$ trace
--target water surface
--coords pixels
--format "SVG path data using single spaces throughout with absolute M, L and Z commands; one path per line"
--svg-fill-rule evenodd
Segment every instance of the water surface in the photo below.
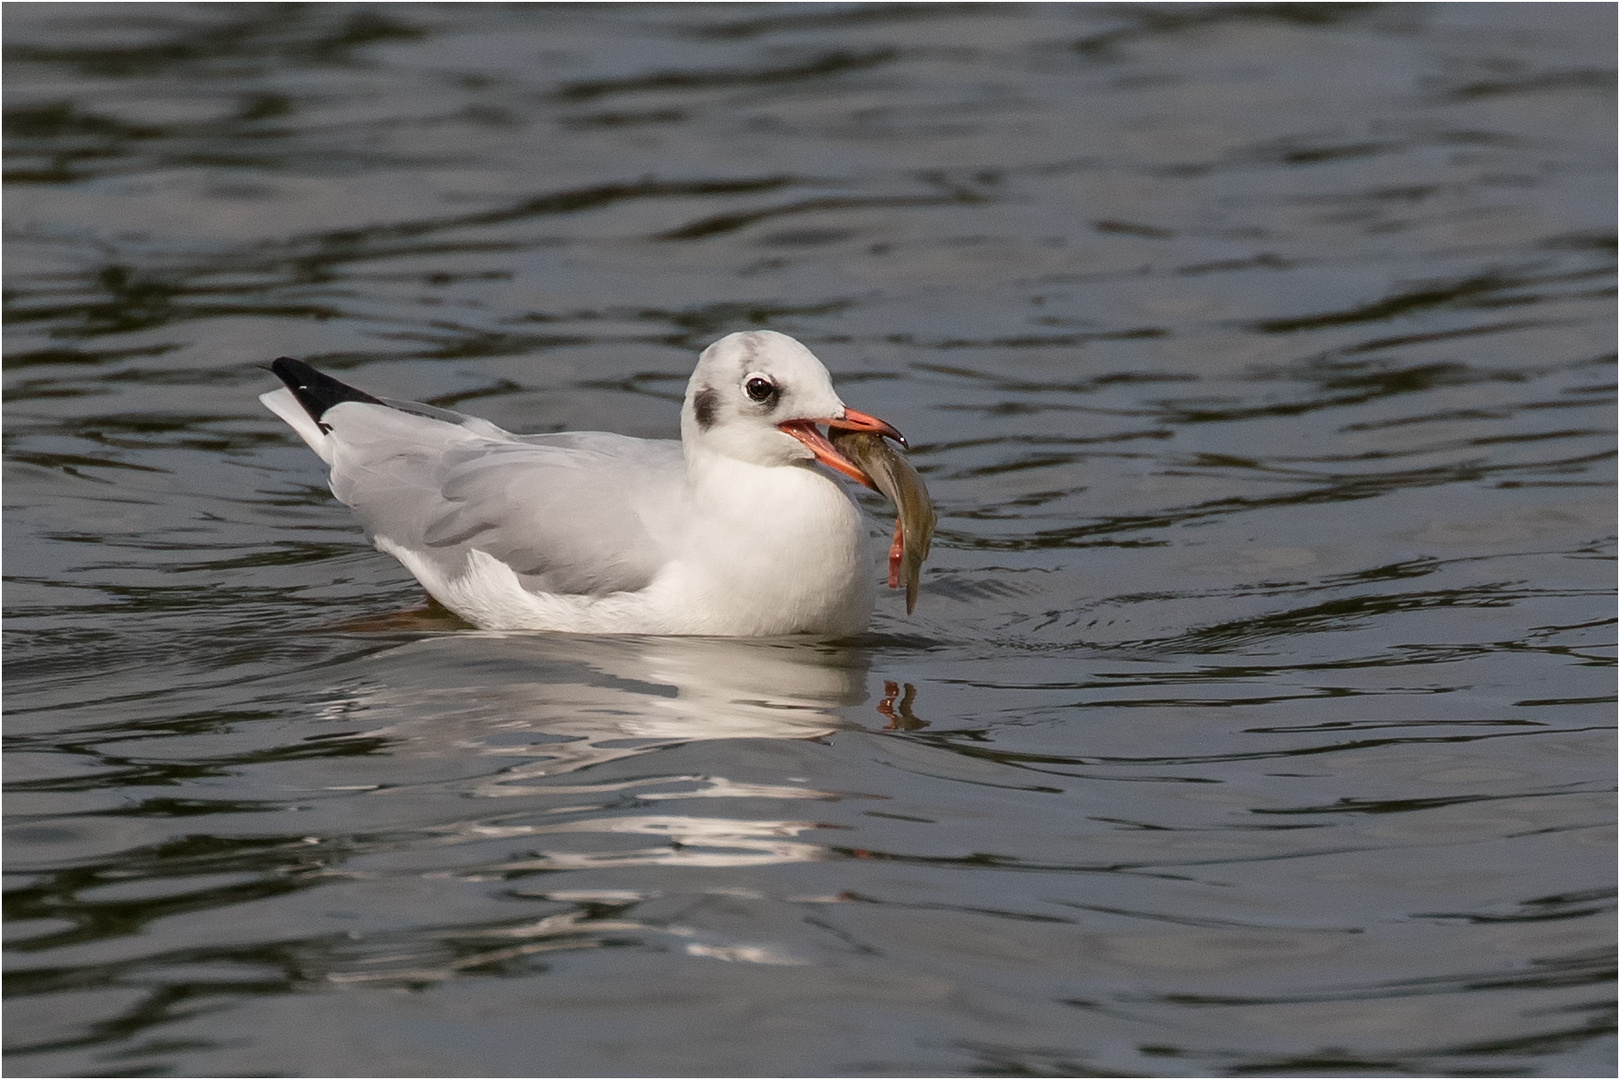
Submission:
M 844 1075 L 1199 1076 L 1612 1075 L 1614 9 L 1608 5 L 6 5 L 7 1070 L 16 1075 Z M 828 363 L 846 400 L 904 429 L 942 516 L 915 617 L 888 592 L 869 636 L 849 642 L 620 639 L 484 633 L 413 615 L 421 591 L 328 494 L 316 458 L 256 402 L 274 355 L 297 355 L 377 393 L 462 408 L 517 430 L 605 429 L 668 438 L 696 352 L 726 331 L 765 326 L 799 336 Z

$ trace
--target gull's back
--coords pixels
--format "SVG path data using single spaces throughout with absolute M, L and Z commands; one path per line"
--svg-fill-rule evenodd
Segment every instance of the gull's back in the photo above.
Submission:
M 262 394 L 264 404 L 293 427 L 331 468 L 330 486 L 335 496 L 358 514 L 373 540 L 390 553 L 409 552 L 447 579 L 462 573 L 475 548 L 511 568 L 527 591 L 562 595 L 598 596 L 644 588 L 669 559 L 684 516 L 684 465 L 680 443 L 594 432 L 516 436 L 478 418 L 409 402 L 346 400 L 326 407 L 317 422 L 289 389 Z

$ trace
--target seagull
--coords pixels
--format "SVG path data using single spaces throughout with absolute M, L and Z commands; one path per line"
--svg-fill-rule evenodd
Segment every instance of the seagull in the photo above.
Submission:
M 874 489 L 872 477 L 834 447 L 821 426 L 874 433 L 907 445 L 889 423 L 844 406 L 820 360 L 799 341 L 775 331 L 753 330 L 730 334 L 704 349 L 685 390 L 679 441 L 642 439 L 598 431 L 516 436 L 485 420 L 427 405 L 377 398 L 284 356 L 269 367 L 286 385 L 259 398 L 329 465 L 332 494 L 357 513 L 376 547 L 399 560 L 439 603 L 478 628 L 602 634 L 753 636 L 854 634 L 866 630 L 873 609 L 875 561 L 860 507 L 818 463 Z

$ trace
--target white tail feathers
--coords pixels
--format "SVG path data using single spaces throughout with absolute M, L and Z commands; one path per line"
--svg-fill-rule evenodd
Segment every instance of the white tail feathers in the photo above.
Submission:
M 283 388 L 261 394 L 259 399 L 268 409 L 287 423 L 321 458 L 328 465 L 332 465 L 331 450 L 327 435 L 302 406 L 290 390 Z

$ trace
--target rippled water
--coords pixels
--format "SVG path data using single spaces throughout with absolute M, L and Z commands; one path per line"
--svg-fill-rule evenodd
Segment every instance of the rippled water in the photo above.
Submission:
M 1611 1075 L 1614 9 L 1611 5 L 6 5 L 7 1027 L 11 1075 Z M 320 463 L 256 402 L 270 357 L 299 355 L 378 393 L 457 406 L 521 431 L 598 428 L 669 437 L 695 352 L 726 331 L 763 325 L 800 336 L 828 362 L 847 401 L 904 429 L 942 514 L 916 617 L 889 592 L 870 636 L 847 642 L 602 639 L 475 632 L 415 609 L 421 591 L 326 492 Z

